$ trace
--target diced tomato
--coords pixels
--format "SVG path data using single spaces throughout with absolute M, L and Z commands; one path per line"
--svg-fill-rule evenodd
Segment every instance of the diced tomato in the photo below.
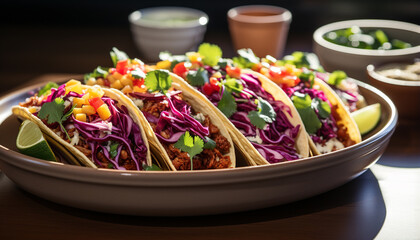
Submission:
M 102 106 L 104 103 L 101 98 L 97 97 L 93 98 L 92 98 L 88 100 L 90 105 L 94 107 L 96 111 L 100 106 Z
M 297 85 L 300 81 L 300 80 L 297 76 L 291 75 L 287 75 L 282 78 L 282 84 L 287 85 L 289 87 L 293 87 Z
M 277 81 L 281 80 L 285 75 L 286 77 L 286 72 L 282 69 L 278 67 L 270 67 L 269 71 L 270 79 Z
M 205 83 L 202 90 L 203 90 L 204 94 L 208 96 L 210 96 L 215 90 L 211 85 L 210 83 Z
M 185 65 L 185 62 L 181 62 L 181 63 L 176 64 L 173 69 L 173 72 L 179 76 L 182 77 L 184 77 L 184 75 L 188 70 Z
M 214 77 L 211 77 L 210 80 L 210 84 L 215 91 L 219 91 L 220 89 L 220 87 L 218 79 Z
M 240 78 L 241 70 L 240 68 L 227 65 L 226 67 L 226 71 L 229 76 L 233 78 Z
M 133 82 L 133 86 L 143 87 L 141 86 L 144 85 L 144 79 L 134 79 Z
M 128 69 L 128 59 L 124 60 L 122 60 L 118 61 L 116 67 L 116 71 L 123 75 L 127 73 Z

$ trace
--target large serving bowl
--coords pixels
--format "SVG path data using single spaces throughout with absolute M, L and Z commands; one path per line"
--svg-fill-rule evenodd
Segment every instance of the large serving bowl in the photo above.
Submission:
M 399 62 L 386 62 L 371 64 L 367 66 L 367 73 L 370 81 L 372 85 L 384 92 L 395 104 L 399 114 L 401 120 L 410 121 L 420 121 L 420 110 L 419 106 L 420 102 L 420 81 L 405 80 L 395 79 L 383 76 L 376 71 L 385 65 L 392 64 L 413 64 L 413 60 L 409 61 Z
M 331 72 L 335 70 L 343 70 L 351 77 L 368 82 L 366 70 L 368 64 L 386 61 L 387 62 L 394 62 L 414 59 L 416 57 L 420 57 L 420 26 L 414 24 L 403 22 L 387 20 L 376 20 L 364 19 L 362 20 L 353 20 L 337 22 L 325 25 L 319 28 L 314 32 L 313 37 L 314 43 L 313 47 L 314 51 L 318 56 L 321 64 L 327 71 Z M 380 29 L 387 33 L 390 38 L 396 38 L 411 43 L 413 47 L 404 49 L 386 50 L 372 50 L 360 49 L 338 45 L 325 40 L 323 37 L 326 33 L 337 30 L 349 28 L 353 26 L 358 26 L 364 29 Z
M 171 172 L 145 172 L 93 169 L 46 161 L 26 156 L 16 152 L 15 141 L 19 125 L 18 119 L 10 114 L 10 107 L 30 96 L 29 92 L 42 85 L 30 87 L 10 94 L 0 99 L 0 130 L 3 134 L 0 138 L 0 169 L 21 188 L 31 193 L 54 202 L 78 208 L 110 213 L 137 215 L 176 216 L 216 214 L 258 209 L 283 204 L 317 195 L 337 187 L 359 176 L 378 160 L 384 151 L 396 126 L 397 112 L 391 100 L 379 90 L 361 82 L 357 82 L 368 103 L 381 103 L 382 113 L 380 124 L 361 142 L 345 149 L 315 157 L 288 162 L 262 166 L 242 167 L 233 169 Z

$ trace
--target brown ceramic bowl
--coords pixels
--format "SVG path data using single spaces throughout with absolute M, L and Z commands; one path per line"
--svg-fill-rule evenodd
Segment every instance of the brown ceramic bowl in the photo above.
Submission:
M 411 64 L 415 61 L 413 59 L 411 62 L 407 61 L 399 62 L 385 62 L 378 64 L 371 64 L 367 66 L 367 73 L 371 84 L 385 93 L 393 101 L 396 106 L 399 115 L 401 120 L 409 121 L 413 121 L 420 120 L 420 81 L 401 80 L 389 78 L 382 75 L 378 74 L 376 70 L 382 66 L 386 64 L 395 63 L 407 64 Z
M 19 126 L 17 118 L 11 115 L 11 107 L 32 94 L 41 84 L 20 90 L 0 98 L 0 168 L 6 176 L 12 180 L 21 188 L 31 193 L 54 202 L 78 208 L 110 213 L 137 215 L 166 216 L 178 216 L 216 214 L 252 210 L 284 204 L 317 195 L 342 185 L 363 173 L 379 159 L 385 150 L 397 124 L 397 112 L 391 100 L 384 94 L 372 86 L 358 82 L 361 91 L 369 104 L 380 103 L 382 111 L 380 124 L 359 143 L 350 147 L 319 156 L 287 162 L 261 166 L 240 167 L 232 169 L 170 172 L 166 171 L 154 172 L 127 171 L 87 168 L 42 160 L 20 154 L 16 150 L 15 142 Z

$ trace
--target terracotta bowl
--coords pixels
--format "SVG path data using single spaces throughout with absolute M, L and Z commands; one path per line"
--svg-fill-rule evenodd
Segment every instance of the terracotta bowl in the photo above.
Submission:
M 313 46 L 314 52 L 318 55 L 321 65 L 329 72 L 336 70 L 344 70 L 350 77 L 364 81 L 369 83 L 366 74 L 366 66 L 372 63 L 387 61 L 401 61 L 410 60 L 416 57 L 420 57 L 420 26 L 411 23 L 387 20 L 361 19 L 363 20 L 354 20 L 337 22 L 325 25 L 317 29 L 313 35 Z M 386 50 L 372 50 L 360 49 L 337 45 L 328 41 L 323 38 L 324 34 L 336 30 L 349 28 L 353 26 L 358 26 L 365 29 L 381 29 L 385 31 L 389 37 L 399 39 L 411 43 L 413 47 L 404 49 Z
M 315 157 L 263 166 L 239 167 L 234 169 L 168 172 L 146 172 L 94 169 L 41 160 L 20 154 L 16 150 L 15 141 L 18 131 L 19 123 L 16 117 L 11 116 L 11 107 L 31 95 L 30 92 L 43 85 L 34 86 L 14 92 L 0 99 L 0 170 L 21 188 L 37 196 L 68 206 L 95 211 L 120 214 L 158 216 L 185 216 L 229 213 L 270 207 L 311 197 L 338 187 L 362 174 L 379 159 L 385 150 L 397 123 L 397 112 L 391 100 L 378 89 L 358 81 L 360 88 L 368 103 L 381 103 L 382 113 L 380 124 L 358 144 L 335 152 Z
M 379 64 L 371 64 L 367 66 L 367 73 L 370 81 L 372 85 L 384 92 L 394 103 L 398 111 L 401 120 L 408 121 L 420 121 L 420 81 L 400 80 L 386 77 L 382 75 L 378 74 L 376 70 L 380 67 L 391 63 L 411 64 L 415 61 L 411 60 L 412 61 L 396 62 L 383 62 Z

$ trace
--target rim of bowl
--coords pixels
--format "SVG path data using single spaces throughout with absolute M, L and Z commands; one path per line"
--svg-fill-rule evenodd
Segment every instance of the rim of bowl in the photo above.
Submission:
M 368 75 L 372 78 L 378 81 L 388 84 L 396 85 L 406 87 L 420 87 L 420 81 L 406 80 L 395 79 L 384 76 L 378 73 L 377 74 L 376 68 L 383 66 L 387 64 L 410 63 L 409 61 L 402 61 L 400 62 L 389 62 L 378 64 L 369 64 L 366 68 Z
M 128 18 L 130 23 L 137 26 L 152 28 L 164 29 L 175 28 L 179 29 L 184 28 L 188 28 L 200 26 L 206 26 L 209 20 L 208 15 L 204 12 L 196 9 L 183 7 L 153 7 L 147 8 L 137 10 L 131 13 Z M 189 13 L 197 16 L 197 18 L 193 20 L 189 20 L 178 24 L 174 24 L 170 26 L 155 24 L 146 22 L 141 19 L 143 14 L 153 12 L 160 12 L 163 11 L 185 13 Z
M 236 7 L 229 10 L 227 14 L 229 18 L 239 22 L 250 23 L 265 23 L 286 22 L 290 22 L 292 18 L 292 15 L 290 11 L 284 8 L 276 6 L 266 5 L 246 5 L 244 6 Z M 252 11 L 262 11 L 275 14 L 276 15 L 262 16 L 256 16 L 244 15 L 243 13 Z
M 48 176 L 79 181 L 105 184 L 120 185 L 143 186 L 187 186 L 222 184 L 238 182 L 247 182 L 265 179 L 275 176 L 286 176 L 298 173 L 302 173 L 329 166 L 338 164 L 342 161 L 332 161 L 332 159 L 343 159 L 348 151 L 357 151 L 369 145 L 374 144 L 382 138 L 389 134 L 395 128 L 397 120 L 397 111 L 395 106 L 389 98 L 382 92 L 378 89 L 372 86 L 356 80 L 359 85 L 379 96 L 388 104 L 391 110 L 389 118 L 383 128 L 373 135 L 361 142 L 346 148 L 329 153 L 308 158 L 300 159 L 288 162 L 266 165 L 240 167 L 242 168 L 212 170 L 190 171 L 157 171 L 143 172 L 127 170 L 118 171 L 105 169 L 98 169 L 69 165 L 61 163 L 51 162 L 24 155 L 0 145 L 0 158 L 5 159 L 9 159 L 6 163 L 34 172 L 40 173 Z M 30 91 L 37 87 L 43 86 L 45 83 L 39 84 L 27 87 L 0 97 L 0 105 L 5 103 L 18 94 Z M 136 179 L 140 181 L 129 181 L 126 179 Z M 191 181 L 190 177 L 194 177 L 195 181 Z
M 376 56 L 391 56 L 406 55 L 411 54 L 420 53 L 420 45 L 419 45 L 404 49 L 384 50 L 375 50 L 361 49 L 343 46 L 329 42 L 323 38 L 324 34 L 331 31 L 348 28 L 356 25 L 360 27 L 381 28 L 389 28 L 403 30 L 411 32 L 416 33 L 420 36 L 420 25 L 415 24 L 406 22 L 390 20 L 378 19 L 359 19 L 355 20 L 340 21 L 328 24 L 321 27 L 316 30 L 313 35 L 313 38 L 316 43 L 328 49 L 349 54 L 355 55 Z

